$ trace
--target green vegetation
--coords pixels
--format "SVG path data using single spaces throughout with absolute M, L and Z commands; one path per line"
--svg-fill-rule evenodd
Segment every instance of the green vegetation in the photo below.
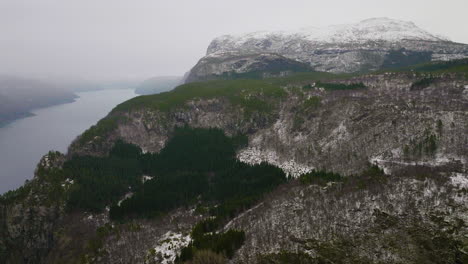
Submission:
M 181 250 L 181 254 L 176 258 L 176 263 L 179 263 L 192 260 L 200 251 L 204 250 L 208 250 L 229 258 L 232 258 L 236 250 L 240 248 L 244 242 L 245 238 L 245 234 L 243 231 L 233 230 L 231 229 L 226 232 L 222 233 L 206 233 L 200 234 L 196 233 L 192 233 L 192 242 L 186 247 Z
M 305 119 L 299 115 L 295 115 L 293 120 L 293 124 L 292 128 L 294 131 L 299 130 L 304 123 L 305 121 Z
M 249 79 L 265 79 L 265 76 L 277 76 L 284 72 L 288 72 L 287 75 L 304 73 L 308 73 L 312 70 L 309 66 L 301 63 L 298 63 L 294 65 L 287 65 L 285 68 L 284 65 L 270 65 L 270 67 L 261 70 L 251 71 L 243 73 L 229 72 L 225 72 L 221 75 L 210 76 L 217 79 L 226 80 Z M 280 77 L 268 77 L 271 78 L 282 78 Z
M 79 209 L 97 212 L 101 210 L 107 205 L 113 204 L 110 211 L 111 218 L 120 220 L 131 217 L 152 217 L 160 215 L 178 207 L 190 205 L 201 202 L 213 208 L 206 210 L 220 219 L 228 218 L 249 207 L 267 192 L 286 181 L 286 177 L 281 169 L 267 164 L 251 165 L 239 162 L 235 158 L 236 149 L 247 144 L 247 137 L 243 136 L 227 137 L 220 129 L 194 129 L 186 127 L 176 129 L 165 147 L 157 154 L 149 153 L 143 154 L 137 146 L 117 141 L 107 157 L 94 157 L 88 156 L 74 157 L 65 163 L 60 171 L 63 175 L 62 179 L 68 178 L 75 181 L 70 187 L 67 204 L 70 210 Z M 123 201 L 120 206 L 115 203 L 128 192 L 132 192 L 133 196 Z M 155 177 L 143 184 L 141 180 L 142 175 L 149 175 Z
M 285 77 L 265 79 L 265 81 L 273 84 L 282 86 L 291 84 L 309 82 L 329 80 L 335 80 L 349 78 L 357 75 L 353 74 L 336 74 L 325 72 L 305 72 L 303 73 L 297 73 L 289 75 Z
M 317 81 L 315 84 L 315 87 L 323 88 L 326 90 L 332 90 L 330 91 L 337 90 L 348 90 L 361 89 L 365 89 L 367 88 L 362 82 L 358 83 L 345 84 L 341 83 L 333 83 Z M 310 84 L 307 84 L 301 87 L 304 89 L 310 89 L 314 87 Z
M 127 118 L 117 113 L 145 108 L 167 112 L 179 107 L 185 107 L 185 103 L 191 100 L 200 99 L 225 98 L 233 105 L 243 108 L 245 116 L 248 117 L 254 112 L 259 112 L 263 114 L 270 114 L 276 107 L 280 99 L 286 95 L 286 92 L 278 85 L 260 80 L 218 80 L 216 81 L 211 81 L 192 83 L 181 85 L 170 91 L 157 94 L 140 96 L 134 98 L 120 104 L 114 108 L 109 116 L 101 120 L 95 125 L 85 131 L 79 139 L 78 143 L 83 144 L 92 140 L 103 140 L 108 133 L 116 129 L 119 123 L 125 121 Z
M 65 200 L 65 193 L 62 185 L 64 180 L 66 179 L 65 175 L 62 170 L 54 167 L 48 168 L 39 165 L 36 172 L 36 179 L 30 180 L 26 180 L 25 184 L 14 190 L 9 191 L 0 196 L 0 203 L 9 204 L 19 200 L 24 200 L 27 196 L 33 192 L 36 196 L 41 198 L 40 202 L 44 205 L 49 205 L 59 203 Z M 62 153 L 50 151 L 47 155 L 50 163 L 54 163 L 59 159 L 63 158 Z M 35 199 L 27 202 L 34 203 L 39 201 Z
M 134 110 L 140 108 L 148 108 L 163 111 L 168 111 L 177 107 L 182 107 L 188 101 L 194 99 L 206 99 L 218 97 L 225 97 L 234 105 L 244 107 L 246 111 L 253 111 L 268 112 L 272 110 L 272 105 L 267 101 L 270 99 L 277 100 L 285 95 L 285 92 L 278 86 L 259 80 L 226 80 L 222 81 L 212 81 L 191 83 L 182 85 L 169 92 L 160 93 L 155 95 L 141 96 L 134 98 L 119 105 L 112 112 Z
M 321 104 L 321 97 L 315 96 L 313 96 L 305 100 L 302 106 L 302 109 L 305 110 L 310 109 L 314 109 L 318 108 Z
M 339 182 L 343 180 L 343 176 L 337 173 L 322 171 L 324 170 L 312 170 L 311 172 L 304 174 L 299 177 L 300 182 L 304 184 L 310 184 L 325 185 L 329 182 Z
M 231 229 L 224 233 L 217 233 L 216 230 L 222 227 L 222 223 L 219 217 L 212 217 L 201 221 L 194 226 L 191 233 L 192 241 L 189 245 L 181 250 L 181 254 L 177 257 L 176 263 L 178 263 L 192 260 L 196 257 L 198 252 L 206 250 L 220 254 L 224 257 L 228 258 L 232 258 L 236 250 L 241 247 L 245 239 L 245 235 L 243 231 L 233 230 Z
M 316 87 L 321 87 L 325 89 L 326 90 L 349 90 L 362 89 L 366 89 L 366 87 L 362 82 L 360 83 L 343 84 L 341 83 L 324 83 L 319 81 L 317 82 L 316 83 Z
M 381 186 L 387 182 L 388 178 L 385 174 L 383 170 L 376 165 L 372 165 L 368 164 L 370 165 L 362 172 L 357 175 L 345 177 L 337 173 L 322 171 L 324 170 L 314 170 L 308 173 L 304 174 L 299 177 L 299 181 L 303 184 L 308 185 L 317 185 L 324 186 L 331 182 L 340 182 L 345 183 L 345 185 L 350 191 L 354 190 L 358 190 L 367 189 L 371 185 L 375 184 Z
M 387 183 L 388 179 L 387 175 L 385 174 L 383 170 L 376 165 L 370 165 L 367 169 L 362 172 L 357 176 L 352 176 L 344 178 L 350 187 L 356 189 L 360 190 L 364 190 L 369 188 L 369 186 L 377 186 L 382 187 Z
M 101 210 L 107 205 L 114 202 L 127 192 L 130 188 L 134 188 L 140 184 L 140 179 L 142 173 L 141 163 L 139 159 L 141 155 L 141 150 L 137 147 L 118 140 L 108 157 L 98 157 L 84 156 L 74 157 L 65 163 L 63 167 L 64 172 L 67 177 L 75 181 L 69 192 L 68 205 L 70 209 L 78 208 L 96 212 Z
M 406 67 L 401 67 L 392 69 L 382 70 L 375 72 L 376 73 L 389 72 L 387 71 L 394 72 L 405 72 L 426 73 L 430 73 L 435 75 L 439 75 L 445 73 L 458 73 L 465 74 L 466 77 L 468 77 L 468 59 L 458 59 L 460 60 L 441 61 L 418 64 Z
M 198 201 L 219 205 L 210 210 L 212 214 L 221 218 L 230 217 L 240 211 L 249 207 L 266 192 L 286 181 L 285 175 L 280 169 L 270 165 L 262 164 L 253 166 L 236 161 L 235 156 L 235 151 L 238 146 L 246 144 L 246 137 L 227 138 L 219 129 L 193 129 L 185 127 L 177 129 L 163 150 L 158 154 L 142 154 L 140 160 L 145 174 L 155 176 L 155 178 L 146 182 L 132 197 L 122 202 L 120 206 L 115 205 L 111 209 L 110 214 L 113 219 L 120 219 L 131 216 L 138 217 L 153 217 L 178 207 L 193 204 Z
M 462 59 L 458 60 L 453 60 L 442 62 L 433 62 L 422 64 L 412 66 L 407 68 L 403 68 L 402 70 L 410 70 L 418 72 L 427 72 L 442 73 L 451 72 L 468 73 L 468 59 Z
M 79 139 L 79 143 L 83 143 L 88 142 L 98 137 L 98 138 L 104 136 L 117 128 L 119 122 L 120 122 L 126 119 L 122 116 L 112 115 L 100 120 L 97 124 L 92 126 L 88 129 L 81 135 Z
M 137 223 L 131 222 L 119 225 L 115 225 L 108 222 L 103 225 L 98 227 L 97 226 L 95 233 L 86 239 L 86 244 L 84 244 L 84 250 L 79 258 L 79 263 L 95 263 L 97 259 L 107 254 L 106 250 L 103 250 L 103 246 L 105 245 L 107 239 L 111 236 L 115 236 L 120 237 L 122 233 L 129 232 L 137 232 L 141 230 L 141 226 Z
M 418 158 L 423 156 L 424 155 L 430 156 L 434 155 L 437 149 L 438 145 L 438 137 L 428 129 L 424 132 L 424 137 L 420 140 L 419 141 L 411 140 L 409 145 L 405 145 L 403 149 L 403 153 L 406 158 L 414 157 Z M 438 128 L 441 132 L 442 127 Z
M 140 96 L 134 98 L 120 104 L 114 108 L 109 116 L 103 119 L 83 133 L 78 142 L 79 144 L 83 144 L 92 140 L 103 140 L 108 133 L 116 129 L 120 122 L 124 122 L 126 118 L 118 113 L 142 109 L 150 109 L 164 112 L 168 112 L 177 108 L 183 108 L 187 102 L 191 100 L 221 98 L 227 99 L 232 105 L 243 109 L 245 117 L 249 118 L 253 112 L 258 112 L 264 115 L 271 114 L 277 107 L 280 100 L 286 96 L 286 92 L 280 87 L 293 83 L 300 83 L 306 81 L 313 81 L 334 80 L 352 77 L 353 75 L 347 74 L 336 74 L 321 72 L 304 72 L 300 73 L 296 73 L 286 77 L 271 78 L 260 80 L 250 79 L 218 80 L 190 83 L 181 85 L 170 91 L 157 94 Z M 347 85 L 343 84 L 334 84 L 317 82 L 327 90 L 361 89 L 366 87 L 360 83 Z M 242 76 L 247 78 L 252 76 Z
M 263 164 L 253 166 L 236 161 L 235 154 L 238 147 L 248 144 L 246 136 L 227 137 L 220 129 L 193 129 L 185 126 L 177 129 L 159 154 L 143 153 L 138 147 L 121 141 L 117 141 L 107 157 L 74 157 L 63 165 L 63 174 L 75 181 L 70 190 L 68 201 L 68 208 L 95 211 L 102 210 L 106 205 L 111 204 L 110 215 L 112 219 L 121 220 L 133 217 L 153 217 L 158 216 L 178 207 L 199 204 L 199 208 L 207 206 L 206 212 L 213 216 L 197 224 L 192 231 L 193 242 L 183 249 L 178 261 L 195 260 L 211 252 L 210 257 L 217 259 L 231 258 L 236 250 L 242 245 L 245 238 L 244 231 L 230 230 L 224 233 L 215 232 L 223 223 L 254 204 L 267 192 L 286 181 L 286 176 L 282 170 L 271 165 Z M 94 255 L 99 254 L 103 238 L 111 231 L 107 225 L 97 230 L 96 238 L 89 240 L 87 250 Z M 117 205 L 117 201 L 128 191 L 132 191 L 134 195 Z M 150 175 L 155 178 L 142 183 L 141 175 Z
M 425 77 L 427 78 L 423 78 L 411 84 L 410 90 L 421 90 L 428 87 L 438 79 L 434 77 Z
M 27 183 L 14 190 L 7 191 L 7 192 L 1 195 L 0 196 L 0 203 L 5 204 L 9 204 L 17 200 L 21 200 L 25 198 L 31 190 L 31 185 L 27 181 Z
M 97 141 L 104 140 L 106 135 L 117 128 L 119 123 L 126 121 L 126 117 L 118 113 L 146 108 L 166 112 L 179 107 L 185 107 L 185 103 L 191 100 L 202 99 L 223 98 L 228 100 L 232 105 L 240 107 L 243 109 L 245 117 L 250 117 L 252 113 L 259 112 L 265 115 L 269 114 L 276 108 L 279 100 L 287 94 L 280 86 L 260 80 L 218 80 L 216 81 L 211 81 L 192 83 L 181 85 L 170 91 L 157 94 L 140 96 L 134 98 L 120 104 L 114 108 L 109 116 L 101 120 L 95 125 L 84 132 L 78 140 L 78 144 L 83 144 L 93 140 Z

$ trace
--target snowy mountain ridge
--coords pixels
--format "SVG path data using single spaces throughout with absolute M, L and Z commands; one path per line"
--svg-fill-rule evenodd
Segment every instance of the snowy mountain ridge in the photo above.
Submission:
M 370 18 L 357 23 L 349 24 L 332 25 L 324 27 L 306 27 L 298 30 L 290 31 L 263 31 L 234 35 L 225 35 L 215 38 L 207 51 L 207 55 L 214 53 L 225 52 L 240 48 L 251 42 L 258 42 L 272 40 L 283 42 L 283 44 L 298 39 L 321 43 L 363 43 L 371 41 L 379 41 L 396 42 L 406 40 L 435 41 L 450 41 L 446 38 L 432 34 L 416 26 L 413 22 L 397 20 L 388 18 Z M 222 42 L 222 46 L 217 44 Z
M 317 71 L 340 73 L 362 72 L 401 67 L 433 61 L 444 61 L 456 59 L 468 58 L 468 45 L 451 41 L 444 37 L 438 36 L 416 26 L 413 22 L 403 21 L 387 18 L 371 18 L 353 24 L 335 25 L 324 27 L 309 27 L 291 31 L 261 31 L 237 35 L 225 35 L 215 38 L 209 45 L 205 56 L 191 70 L 186 82 L 220 78 L 253 72 L 258 72 L 264 69 L 279 69 L 281 74 L 295 71 L 288 69 L 287 65 L 294 65 L 294 62 L 302 63 Z M 260 55 L 266 58 L 270 58 L 268 62 L 259 60 Z M 270 59 L 276 56 L 282 56 L 281 61 Z M 266 72 L 267 77 L 273 72 Z M 276 65 L 269 68 L 272 62 Z

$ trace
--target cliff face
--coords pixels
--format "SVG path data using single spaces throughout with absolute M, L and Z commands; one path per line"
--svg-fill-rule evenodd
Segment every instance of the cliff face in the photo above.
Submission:
M 106 155 L 117 139 L 138 145 L 145 151 L 156 152 L 162 150 L 176 126 L 213 127 L 222 129 L 229 135 L 246 134 L 249 139 L 249 144 L 237 153 L 238 159 L 250 163 L 266 162 L 277 165 L 294 177 L 318 167 L 350 176 L 344 181 L 323 186 L 304 184 L 293 180 L 269 194 L 249 210 L 241 213 L 221 229 L 237 228 L 246 231 L 246 241 L 233 258 L 231 263 L 253 263 L 264 260 L 276 260 L 278 251 L 303 252 L 316 259 L 347 263 L 457 263 L 467 252 L 468 190 L 468 134 L 468 83 L 463 76 L 448 74 L 435 77 L 405 73 L 390 73 L 319 82 L 306 80 L 290 82 L 279 89 L 284 92 L 271 97 L 264 88 L 253 94 L 242 88 L 239 96 L 194 96 L 173 107 L 163 109 L 136 104 L 129 108 L 117 107 L 105 120 L 115 122 L 98 124 L 96 130 L 103 134 L 84 134 L 71 145 L 68 155 Z M 190 241 L 189 232 L 193 225 L 204 217 L 192 208 L 181 208 L 154 220 L 137 219 L 121 224 L 108 220 L 108 213 L 68 212 L 64 210 L 67 190 L 75 183 L 52 172 L 63 164 L 64 156 L 58 154 L 43 159 L 33 181 L 12 200 L 0 200 L 0 256 L 7 263 L 171 263 L 180 249 Z M 385 175 L 365 172 L 370 162 L 384 169 Z
M 157 152 L 163 147 L 174 127 L 186 125 L 194 127 L 217 127 L 232 135 L 241 133 L 249 135 L 249 146 L 238 153 L 238 159 L 250 163 L 265 161 L 276 165 L 296 176 L 313 168 L 323 168 L 349 175 L 360 171 L 368 162 L 377 163 L 386 168 L 388 173 L 393 168 L 401 165 L 419 163 L 438 165 L 449 163 L 457 163 L 466 171 L 468 117 L 466 111 L 468 107 L 466 81 L 450 74 L 434 79 L 428 87 L 419 88 L 412 84 L 425 78 L 409 74 L 393 74 L 371 75 L 334 82 L 341 83 L 362 83 L 368 88 L 362 89 L 328 91 L 313 82 L 304 82 L 284 87 L 287 94 L 284 98 L 269 102 L 273 109 L 267 114 L 255 113 L 247 114 L 243 108 L 232 104 L 228 100 L 221 98 L 214 98 L 207 100 L 190 100 L 182 107 L 167 111 L 143 109 L 113 114 L 124 116 L 125 120 L 103 140 L 99 139 L 71 146 L 70 152 L 76 154 L 91 153 L 102 154 L 111 147 L 113 140 L 120 138 L 140 146 L 144 151 Z
M 324 28 L 306 28 L 295 31 L 283 32 L 259 32 L 237 35 L 229 35 L 221 36 L 213 40 L 208 47 L 206 56 L 201 59 L 194 67 L 191 72 L 191 77 L 188 81 L 201 80 L 207 77 L 220 76 L 224 74 L 239 73 L 236 57 L 243 56 L 243 61 L 253 61 L 258 60 L 258 54 L 268 53 L 280 55 L 292 60 L 310 65 L 315 71 L 321 71 L 339 73 L 361 72 L 386 68 L 399 67 L 426 62 L 433 60 L 447 60 L 464 58 L 468 57 L 468 45 L 452 42 L 443 38 L 433 35 L 410 22 L 396 20 L 385 18 L 377 18 L 362 21 L 354 24 L 329 26 Z M 223 67 L 214 67 L 222 63 Z
M 53 235 L 56 230 L 57 224 L 63 218 L 64 212 L 64 200 L 60 198 L 59 192 L 51 188 L 49 180 L 42 177 L 49 168 L 60 166 L 64 159 L 63 155 L 46 155 L 39 163 L 35 178 L 27 183 L 16 191 L 14 195 L 8 193 L 0 201 L 0 261 L 4 261 L 7 263 L 41 263 L 50 250 L 54 245 L 54 237 Z M 63 188 L 68 188 L 65 182 Z

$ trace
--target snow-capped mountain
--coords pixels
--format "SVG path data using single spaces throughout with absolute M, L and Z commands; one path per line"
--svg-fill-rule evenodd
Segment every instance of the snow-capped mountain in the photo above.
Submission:
M 418 27 L 412 22 L 403 21 L 386 18 L 371 18 L 352 24 L 334 25 L 321 28 L 317 27 L 309 27 L 293 31 L 281 31 L 271 32 L 265 31 L 236 35 L 226 35 L 215 38 L 210 44 L 206 54 L 192 70 L 188 80 L 205 79 L 210 76 L 224 75 L 229 72 L 244 73 L 246 67 L 242 67 L 243 63 L 249 63 L 245 57 L 268 53 L 280 55 L 292 60 L 308 64 L 315 70 L 333 72 L 350 72 L 374 70 L 425 62 L 433 60 L 448 60 L 468 57 L 468 45 L 453 42 L 445 38 L 430 33 Z M 241 62 L 231 59 L 234 57 L 244 57 Z
M 405 40 L 440 41 L 449 41 L 447 39 L 436 36 L 416 26 L 413 22 L 409 22 L 384 18 L 370 18 L 354 24 L 333 25 L 325 27 L 309 27 L 289 32 L 285 31 L 271 32 L 264 31 L 237 35 L 226 35 L 216 38 L 212 43 L 208 49 L 208 54 L 223 51 L 229 51 L 232 49 L 240 48 L 250 42 L 266 40 L 277 40 L 285 42 L 300 38 L 301 39 L 313 42 L 330 43 L 361 43 L 371 41 L 384 41 L 395 42 Z M 221 42 L 224 45 L 216 45 Z

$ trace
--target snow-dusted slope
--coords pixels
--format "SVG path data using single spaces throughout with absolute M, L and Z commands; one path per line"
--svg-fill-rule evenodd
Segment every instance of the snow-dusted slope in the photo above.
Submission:
M 403 66 L 435 60 L 448 60 L 468 57 L 468 45 L 452 42 L 443 37 L 437 36 L 417 27 L 414 23 L 386 18 L 372 18 L 352 24 L 330 26 L 321 28 L 315 27 L 309 27 L 293 31 L 257 32 L 238 35 L 224 35 L 213 40 L 207 49 L 207 53 L 192 70 L 192 77 L 197 77 L 204 80 L 203 76 L 215 76 L 220 75 L 220 69 L 225 73 L 240 73 L 236 63 L 231 58 L 242 56 L 244 61 L 250 56 L 254 57 L 260 54 L 277 54 L 296 61 L 309 64 L 316 70 L 332 72 L 351 72 L 373 70 L 390 67 Z M 215 69 L 211 73 L 208 69 Z
M 247 45 L 265 42 L 266 46 L 270 44 L 278 44 L 285 45 L 289 41 L 293 41 L 299 39 L 312 42 L 327 43 L 362 43 L 370 41 L 379 41 L 396 42 L 404 40 L 443 41 L 448 41 L 447 39 L 435 36 L 424 30 L 416 26 L 413 22 L 409 22 L 384 18 L 372 18 L 353 24 L 334 25 L 325 27 L 309 27 L 294 31 L 287 31 L 269 32 L 265 31 L 236 35 L 226 35 L 216 38 L 212 43 L 208 49 L 207 55 L 212 53 L 232 51 L 234 49 L 239 49 Z M 256 47 L 261 47 L 261 45 L 253 45 Z
M 448 40 L 433 35 L 426 31 L 416 26 L 413 22 L 409 22 L 384 18 L 372 18 L 354 24 L 330 26 L 323 28 L 312 27 L 304 29 L 298 32 L 312 41 L 331 42 L 358 42 L 371 40 L 400 41 L 405 39 L 435 41 L 441 41 Z

